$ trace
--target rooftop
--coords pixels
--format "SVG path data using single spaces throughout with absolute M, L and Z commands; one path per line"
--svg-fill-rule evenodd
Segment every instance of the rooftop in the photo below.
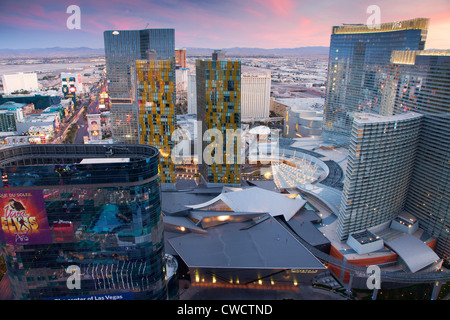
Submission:
M 365 231 L 356 232 L 351 234 L 352 237 L 361 244 L 365 244 L 377 241 L 381 238 L 368 230 L 363 230 Z
M 394 50 L 391 55 L 391 63 L 400 64 L 414 65 L 416 60 L 416 56 L 441 56 L 450 57 L 450 50 Z
M 419 29 L 426 30 L 428 29 L 429 22 L 429 18 L 415 18 L 415 19 L 385 23 L 378 24 L 376 28 L 375 25 L 370 26 L 366 24 L 347 25 L 339 26 L 332 26 L 332 34 L 357 34 L 370 33 L 389 32 L 405 30 L 415 30 Z
M 270 191 L 256 187 L 251 187 L 249 188 L 224 188 L 224 192 L 213 199 L 204 203 L 196 205 L 191 205 L 185 206 L 197 210 L 210 210 L 219 208 L 226 208 L 221 210 L 225 210 L 237 212 L 256 213 L 267 213 L 273 216 L 282 216 L 288 221 L 305 205 L 306 201 L 302 199 L 299 195 L 293 196 Z
M 420 118 L 424 115 L 412 112 L 406 112 L 408 113 L 403 113 L 390 116 L 385 116 L 377 114 L 367 113 L 359 113 L 355 114 L 354 119 L 355 122 L 362 123 L 380 123 L 396 121 L 407 120 L 416 118 Z
M 319 111 L 323 111 L 323 107 L 325 99 L 323 98 L 278 98 L 274 100 L 279 103 L 283 104 L 291 108 L 291 110 L 310 110 L 310 111 L 314 110 L 314 107 L 319 107 L 321 108 L 316 110 Z
M 287 230 L 279 223 L 278 219 L 286 220 L 292 222 L 294 227 L 301 228 L 302 222 L 317 221 L 317 216 L 309 216 L 295 217 L 306 202 L 296 194 L 281 194 L 256 187 L 244 188 L 236 188 L 224 187 L 219 195 L 208 194 L 204 192 L 163 192 L 163 204 L 165 231 L 169 251 L 180 256 L 189 267 L 224 268 L 279 269 L 324 269 L 323 265 Z M 178 203 L 187 200 L 193 202 L 200 201 L 199 197 L 210 197 L 209 201 L 192 205 L 179 206 L 179 212 L 173 212 L 173 205 L 168 206 L 172 213 L 167 213 L 167 200 L 176 199 Z M 324 239 L 315 238 L 316 242 L 324 243 Z M 310 237 L 315 235 L 309 232 Z
M 130 158 L 86 158 L 88 159 L 84 159 L 79 163 L 82 164 L 87 164 L 106 163 L 117 163 L 130 162 Z
M 242 222 L 221 225 L 207 230 L 209 231 L 203 234 L 193 233 L 169 239 L 169 243 L 189 267 L 218 268 L 275 269 L 326 269 L 321 263 L 272 217 L 268 218 L 253 227 L 245 229 L 249 222 Z
M 406 234 L 402 234 L 402 235 L 393 239 L 389 241 L 385 239 L 385 244 L 398 254 L 401 258 L 406 264 L 409 269 L 412 273 L 419 271 L 440 260 L 440 259 L 437 255 L 431 248 L 418 238 L 412 235 Z

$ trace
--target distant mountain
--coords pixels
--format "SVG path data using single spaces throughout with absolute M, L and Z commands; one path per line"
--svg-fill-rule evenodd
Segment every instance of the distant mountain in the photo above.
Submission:
M 50 48 L 41 48 L 19 49 L 0 49 L 0 58 L 46 58 L 67 57 L 96 56 L 100 55 L 104 55 L 104 48 L 95 49 L 86 47 L 69 48 L 55 47 Z
M 0 58 L 45 58 L 68 57 L 80 57 L 104 55 L 104 48 L 93 48 L 83 47 L 71 48 L 53 47 L 51 48 L 12 49 L 0 49 Z M 313 46 L 309 47 L 285 48 L 266 49 L 262 48 L 237 47 L 227 48 L 220 48 L 225 51 L 227 56 L 290 56 L 313 55 L 328 55 L 329 51 L 329 47 L 319 46 Z M 211 55 L 214 50 L 219 49 L 205 48 L 187 47 L 186 52 L 188 56 L 198 56 Z
M 216 49 L 206 48 L 198 48 L 190 47 L 186 48 L 186 52 L 188 56 L 205 55 L 211 55 L 213 51 L 218 49 L 225 51 L 227 56 L 290 56 L 313 55 L 329 55 L 329 47 L 319 46 L 312 46 L 310 47 L 284 48 L 265 49 L 261 48 L 237 47 Z

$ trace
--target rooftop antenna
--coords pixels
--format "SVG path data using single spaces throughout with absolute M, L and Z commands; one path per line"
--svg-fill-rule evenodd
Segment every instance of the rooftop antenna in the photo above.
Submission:
M 148 22 L 144 29 L 147 29 L 149 25 L 149 24 Z

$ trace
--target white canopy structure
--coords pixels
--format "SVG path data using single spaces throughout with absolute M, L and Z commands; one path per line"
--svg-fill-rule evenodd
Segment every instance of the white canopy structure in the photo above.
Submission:
M 404 234 L 400 236 L 390 240 L 385 239 L 385 244 L 398 254 L 401 258 L 406 264 L 412 273 L 416 272 L 440 260 L 440 259 L 437 255 L 432 249 L 419 239 L 411 235 L 408 234 Z
M 277 193 L 256 187 L 255 187 L 245 189 L 239 188 L 224 188 L 224 192 L 211 200 L 197 205 L 192 205 L 186 206 L 195 210 L 214 210 L 253 213 L 267 213 L 273 216 L 283 215 L 286 221 L 289 221 L 306 203 L 306 201 L 298 195 L 289 195 Z

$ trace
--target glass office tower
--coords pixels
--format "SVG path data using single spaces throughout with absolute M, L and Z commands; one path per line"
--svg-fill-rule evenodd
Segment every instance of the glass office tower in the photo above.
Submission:
M 240 161 L 238 152 L 240 152 L 240 140 L 225 139 L 227 131 L 236 133 L 241 127 L 241 66 L 240 61 L 224 60 L 196 60 L 197 109 L 197 120 L 202 123 L 202 153 L 212 142 L 219 143 L 222 149 L 217 151 L 221 156 L 218 162 L 211 159 L 204 159 L 199 166 L 200 172 L 204 180 L 209 184 L 240 184 Z M 214 140 L 212 136 L 205 136 L 205 132 L 210 129 L 216 129 L 222 133 L 223 141 L 222 145 L 219 140 Z M 212 157 L 216 157 L 215 151 L 210 153 L 206 152 Z M 227 150 L 227 144 L 232 149 Z M 211 160 L 212 164 L 206 162 Z
M 438 239 L 435 251 L 448 262 L 450 255 L 450 161 L 450 51 L 436 50 L 426 51 L 395 51 L 392 55 L 388 82 L 383 93 L 382 106 L 382 114 L 388 115 L 399 114 L 411 111 L 424 114 L 413 174 L 405 207 L 407 211 L 419 219 L 421 228 Z
M 138 60 L 136 63 L 136 92 L 138 103 L 139 135 L 140 143 L 154 146 L 160 150 L 160 171 L 162 184 L 173 184 L 173 188 L 176 181 L 176 176 L 175 167 L 171 159 L 171 154 L 174 144 L 171 139 L 171 135 L 174 131 L 176 127 L 175 94 L 175 74 L 172 60 Z
M 57 145 L 49 144 L 13 147 L 0 150 L 0 165 L 3 179 L 0 191 L 0 206 L 2 227 L 0 237 L 12 290 L 16 299 L 167 299 L 167 293 L 165 276 L 163 232 L 158 167 L 159 152 L 155 147 L 140 145 Z M 80 282 L 78 287 L 73 286 L 77 275 Z M 72 271 L 77 270 L 73 276 Z
M 139 139 L 138 130 L 137 106 L 132 75 L 136 65 L 135 60 L 146 59 L 153 54 L 160 60 L 171 60 L 175 64 L 175 50 L 174 29 L 145 29 L 143 30 L 126 30 L 104 31 L 104 39 L 107 77 L 111 106 L 111 126 L 113 138 L 117 143 L 138 143 Z
M 350 140 L 352 121 L 355 113 L 363 112 L 380 113 L 380 99 L 387 77 L 387 68 L 389 64 L 392 51 L 397 50 L 423 50 L 426 38 L 428 25 L 428 19 L 416 19 L 398 22 L 381 24 L 378 28 L 370 28 L 366 25 L 346 25 L 333 27 L 331 37 L 329 57 L 327 87 L 324 112 L 324 140 L 340 144 L 347 144 Z
M 372 227 L 388 221 L 400 214 L 404 207 L 413 169 L 419 136 L 422 114 L 409 113 L 387 117 L 374 114 L 361 113 L 354 116 L 349 147 L 349 153 L 339 214 L 337 231 L 340 239 L 345 240 L 352 233 Z

